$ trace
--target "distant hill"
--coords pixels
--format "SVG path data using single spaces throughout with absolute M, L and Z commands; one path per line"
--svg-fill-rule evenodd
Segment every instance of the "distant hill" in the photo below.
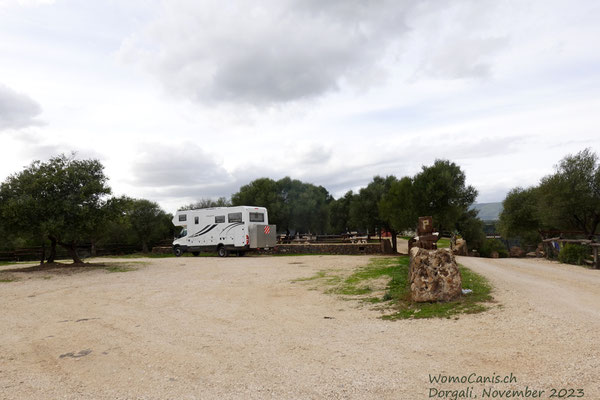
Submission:
M 496 202 L 492 203 L 477 203 L 472 205 L 470 209 L 475 209 L 479 211 L 478 216 L 481 220 L 486 221 L 497 221 L 499 218 L 499 216 L 503 209 L 501 202 Z

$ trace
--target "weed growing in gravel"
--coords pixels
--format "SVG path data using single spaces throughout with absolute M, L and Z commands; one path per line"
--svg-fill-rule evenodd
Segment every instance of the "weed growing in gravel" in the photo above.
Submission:
M 121 259 L 126 258 L 124 259 L 131 258 L 175 258 L 175 255 L 172 253 L 131 253 L 133 254 L 116 255 L 112 255 L 102 256 L 99 258 L 114 258 Z M 215 257 L 217 253 L 201 253 L 197 256 L 204 257 Z M 181 257 L 194 257 L 193 253 L 184 253 Z
M 107 271 L 111 273 L 122 272 L 136 271 L 139 268 L 135 268 L 132 264 L 142 265 L 146 265 L 148 263 L 141 261 L 131 261 L 133 262 L 121 263 L 116 263 L 106 264 L 103 268 Z
M 123 266 L 108 266 L 110 267 L 106 267 L 105 270 L 111 273 L 122 272 L 127 272 L 136 270 L 136 268 L 129 267 Z
M 16 265 L 21 264 L 29 264 L 37 262 L 35 261 L 0 261 L 0 266 Z
M 303 278 L 299 278 L 294 280 L 293 282 L 298 282 L 315 280 L 318 279 L 326 277 L 327 271 L 319 271 L 314 275 L 309 277 Z
M 315 275 L 308 277 L 295 279 L 291 282 L 304 282 L 308 281 L 323 280 L 320 282 L 330 285 L 337 284 L 341 281 L 341 277 L 335 274 L 337 271 L 318 271 Z M 331 272 L 335 273 L 327 275 Z

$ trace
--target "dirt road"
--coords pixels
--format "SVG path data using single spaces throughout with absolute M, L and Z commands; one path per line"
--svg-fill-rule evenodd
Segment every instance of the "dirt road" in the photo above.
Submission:
M 579 321 L 580 323 L 596 325 L 600 324 L 600 271 L 587 269 L 581 267 L 535 259 L 487 259 L 468 257 L 459 257 L 459 262 L 475 271 L 487 277 L 496 287 L 496 298 L 508 306 L 527 307 L 532 308 L 536 313 L 559 318 L 565 323 Z
M 136 271 L 111 273 L 101 269 L 63 275 L 42 272 L 21 275 L 19 281 L 0 284 L 0 399 L 16 399 L 317 399 L 328 398 L 427 399 L 433 390 L 451 390 L 471 387 L 480 399 L 484 388 L 546 390 L 542 398 L 548 398 L 551 389 L 584 389 L 584 399 L 600 400 L 598 372 L 600 368 L 600 272 L 534 260 L 483 260 L 462 258 L 461 262 L 489 277 L 496 286 L 495 296 L 498 301 L 488 313 L 462 316 L 458 319 L 385 321 L 378 318 L 378 312 L 352 301 L 345 301 L 324 292 L 312 282 L 292 282 L 325 269 L 351 270 L 368 262 L 368 257 L 306 256 L 298 257 L 196 258 L 140 260 Z M 514 375 L 518 382 L 491 384 L 431 384 L 429 375 L 471 375 Z

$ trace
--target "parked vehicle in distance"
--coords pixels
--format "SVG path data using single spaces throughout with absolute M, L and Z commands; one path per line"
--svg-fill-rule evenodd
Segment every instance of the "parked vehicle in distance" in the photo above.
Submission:
M 231 253 L 242 256 L 248 251 L 259 249 L 265 249 L 276 246 L 276 225 L 268 225 L 268 213 L 265 207 L 239 206 L 235 207 L 220 207 L 178 211 L 172 221 L 174 225 L 183 227 L 180 235 L 173 242 L 173 250 L 175 255 L 179 257 L 186 252 L 190 252 L 196 256 L 203 251 L 216 251 L 220 257 L 225 257 Z

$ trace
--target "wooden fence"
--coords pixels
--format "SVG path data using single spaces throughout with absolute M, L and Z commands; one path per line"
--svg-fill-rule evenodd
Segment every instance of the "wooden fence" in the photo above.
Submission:
M 591 248 L 592 260 L 588 263 L 595 269 L 600 269 L 600 265 L 599 254 L 600 243 L 590 239 L 564 239 L 560 237 L 554 237 L 552 238 L 548 238 L 543 240 L 545 255 L 546 253 L 546 258 L 551 258 L 550 257 L 556 250 L 554 243 L 558 243 L 558 246 L 561 247 L 565 244 L 570 243 L 588 246 Z
M 38 261 L 41 259 L 43 248 L 40 246 L 36 247 L 22 248 L 0 251 L 0 261 Z M 105 244 L 96 248 L 96 256 L 119 255 L 129 254 L 141 251 L 141 246 L 137 245 L 113 244 Z M 77 252 L 81 258 L 87 258 L 91 256 L 92 252 L 92 248 L 91 244 L 85 244 L 77 246 Z M 70 257 L 67 252 L 63 247 L 57 245 L 56 252 L 56 259 L 69 259 Z M 46 258 L 49 254 L 50 247 L 45 248 Z

